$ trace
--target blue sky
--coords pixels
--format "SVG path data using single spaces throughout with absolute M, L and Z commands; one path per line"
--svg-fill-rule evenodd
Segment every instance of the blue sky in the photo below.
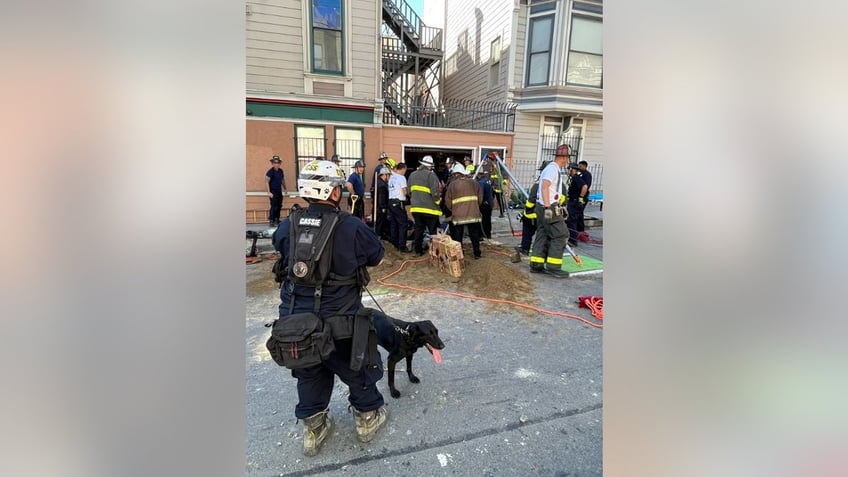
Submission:
M 423 0 L 405 0 L 420 17 L 423 13 Z

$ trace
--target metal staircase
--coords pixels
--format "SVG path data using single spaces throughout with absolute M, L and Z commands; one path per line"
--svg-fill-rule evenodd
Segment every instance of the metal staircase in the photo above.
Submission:
M 382 0 L 383 9 L 382 60 L 382 84 L 384 103 L 384 122 L 391 124 L 411 125 L 418 124 L 421 112 L 427 109 L 435 111 L 439 105 L 434 93 L 438 85 L 439 71 L 444 54 L 441 29 L 426 26 L 405 0 Z

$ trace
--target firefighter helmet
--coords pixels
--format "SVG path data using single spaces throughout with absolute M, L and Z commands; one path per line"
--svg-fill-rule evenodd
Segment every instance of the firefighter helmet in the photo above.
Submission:
M 557 147 L 555 152 L 555 156 L 570 156 L 571 149 L 569 145 L 567 144 L 562 144 Z
M 429 155 L 425 155 L 420 161 L 420 163 L 424 165 L 429 167 L 433 167 L 434 166 L 433 157 Z
M 305 165 L 301 170 L 297 181 L 299 194 L 303 198 L 309 199 L 328 200 L 334 188 L 338 186 L 344 186 L 346 181 L 343 170 L 332 162 L 323 160 L 315 160 Z
M 386 158 L 385 163 L 386 166 L 390 169 L 395 169 L 395 168 L 397 164 L 395 160 L 391 158 Z

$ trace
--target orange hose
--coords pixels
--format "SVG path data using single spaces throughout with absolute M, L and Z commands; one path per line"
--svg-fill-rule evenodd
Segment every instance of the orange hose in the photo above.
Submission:
M 407 259 L 402 262 L 398 269 L 377 280 L 381 285 L 422 293 L 429 293 L 473 300 L 478 300 L 492 303 L 512 305 L 517 307 L 531 310 L 539 313 L 573 319 L 580 321 L 590 326 L 601 329 L 603 325 L 589 321 L 579 316 L 567 313 L 543 309 L 535 306 L 508 300 L 490 298 L 452 292 L 444 290 L 427 289 L 391 283 L 386 280 L 402 271 L 408 263 L 418 263 L 430 260 L 427 258 L 420 258 L 418 259 Z M 509 256 L 509 254 L 494 252 L 497 254 Z

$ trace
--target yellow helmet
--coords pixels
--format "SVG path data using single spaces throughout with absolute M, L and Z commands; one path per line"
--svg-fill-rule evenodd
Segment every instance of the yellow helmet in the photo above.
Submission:
M 391 158 L 386 158 L 385 161 L 385 165 L 391 169 L 395 169 L 395 168 L 397 164 L 395 160 Z

